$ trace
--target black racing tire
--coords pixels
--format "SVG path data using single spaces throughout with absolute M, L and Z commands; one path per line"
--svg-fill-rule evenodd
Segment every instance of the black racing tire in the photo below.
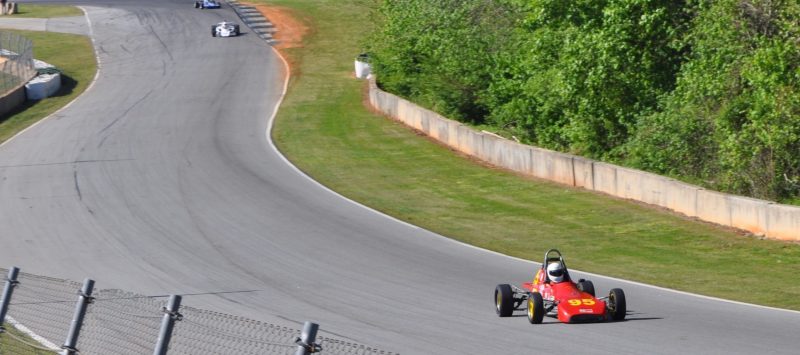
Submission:
M 496 312 L 499 317 L 509 317 L 512 315 L 514 308 L 514 303 L 513 292 L 511 286 L 507 284 L 498 284 L 495 290 L 494 299 Z
M 531 324 L 540 324 L 543 322 L 544 312 L 544 304 L 543 299 L 540 293 L 536 292 L 529 293 L 527 304 L 527 318 Z
M 194 8 L 197 8 L 195 9 L 199 8 L 199 2 L 195 2 L 194 4 Z
M 212 37 L 216 37 L 217 33 L 216 28 L 216 26 L 212 26 L 211 29 Z
M 234 25 L 234 30 L 235 36 L 238 36 L 240 33 L 240 25 Z
M 595 289 L 592 282 L 588 280 L 581 280 L 583 281 L 579 281 L 576 285 L 578 289 L 579 290 L 586 293 L 590 294 L 592 297 L 596 297 Z
M 627 309 L 626 306 L 626 299 L 623 290 L 618 288 L 610 289 L 607 304 L 608 311 L 611 319 L 615 321 L 620 321 L 625 319 Z

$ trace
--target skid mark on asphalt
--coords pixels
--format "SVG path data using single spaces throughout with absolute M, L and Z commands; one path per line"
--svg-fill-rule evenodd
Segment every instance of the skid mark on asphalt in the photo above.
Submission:
M 130 111 L 143 101 L 147 99 L 152 93 L 152 90 L 150 90 L 141 98 L 135 102 L 124 111 L 121 115 L 116 118 L 110 123 L 103 128 L 99 133 L 103 133 L 115 125 L 118 121 L 127 116 Z M 102 146 L 105 139 L 105 137 L 98 146 L 98 148 Z
M 148 28 L 151 34 L 156 37 L 156 38 L 160 43 L 169 57 L 171 61 L 174 61 L 174 58 L 168 47 L 162 39 L 154 30 L 152 26 L 153 25 L 148 25 Z

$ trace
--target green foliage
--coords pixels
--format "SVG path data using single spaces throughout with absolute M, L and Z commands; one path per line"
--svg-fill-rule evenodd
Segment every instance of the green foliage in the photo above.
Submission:
M 800 50 L 798 43 L 800 36 L 800 8 L 795 1 L 726 0 L 716 2 L 704 9 L 696 19 L 686 42 L 691 48 L 690 58 L 682 68 L 676 89 L 663 99 L 663 110 L 641 118 L 637 135 L 628 144 L 630 164 L 641 168 L 674 175 L 686 175 L 714 188 L 767 199 L 776 199 L 797 196 L 800 185 L 800 95 Z
M 485 106 L 479 101 L 479 96 L 489 83 L 489 73 L 486 69 L 486 58 L 499 51 L 498 45 L 503 43 L 500 37 L 508 33 L 512 26 L 515 14 L 509 7 L 491 0 L 464 1 L 459 0 L 426 1 L 418 0 L 401 0 L 397 1 L 385 1 L 380 9 L 381 29 L 375 33 L 370 41 L 370 51 L 376 72 L 380 73 L 380 83 L 385 89 L 410 98 L 454 118 L 480 123 L 487 112 Z
M 800 4 L 791 0 L 574 0 L 383 0 L 379 8 L 381 23 L 369 43 L 380 86 L 453 118 L 490 126 L 537 145 L 619 163 L 677 177 L 720 190 L 769 199 L 793 199 L 800 194 L 800 123 L 797 117 L 800 79 Z
M 508 125 L 521 119 L 529 140 L 536 144 L 595 157 L 612 157 L 615 149 L 626 141 L 639 113 L 653 110 L 659 97 L 673 88 L 675 75 L 682 61 L 682 48 L 677 37 L 690 18 L 683 2 L 665 0 L 581 1 L 540 0 L 527 2 L 526 19 L 521 29 L 515 52 L 497 62 L 489 96 L 492 121 L 500 125 Z

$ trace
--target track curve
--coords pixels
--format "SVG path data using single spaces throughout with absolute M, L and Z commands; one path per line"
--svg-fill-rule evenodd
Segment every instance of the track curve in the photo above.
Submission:
M 530 326 L 524 316 L 498 319 L 489 298 L 496 284 L 529 280 L 536 265 L 464 245 L 382 215 L 348 201 L 307 179 L 285 162 L 266 137 L 270 117 L 281 95 L 283 66 L 275 54 L 253 33 L 230 39 L 210 38 L 210 24 L 236 17 L 228 7 L 218 11 L 194 10 L 190 1 L 60 1 L 86 5 L 102 69 L 93 87 L 67 108 L 0 147 L 0 262 L 29 272 L 79 280 L 90 275 L 100 288 L 118 288 L 152 294 L 253 290 L 257 292 L 185 298 L 184 303 L 294 327 L 307 319 L 319 322 L 323 329 L 358 342 L 408 354 L 541 352 L 558 348 L 561 353 L 797 353 L 800 314 L 698 297 L 592 275 L 599 294 L 613 287 L 624 287 L 629 303 L 628 322 L 563 326 L 547 318 L 542 326 Z

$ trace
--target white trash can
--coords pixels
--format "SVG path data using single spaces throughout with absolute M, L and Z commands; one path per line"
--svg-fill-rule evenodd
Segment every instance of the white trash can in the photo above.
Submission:
M 369 62 L 368 63 L 369 57 L 365 54 L 361 54 L 356 58 L 355 63 L 355 76 L 360 79 L 365 79 L 369 76 L 371 72 L 371 68 Z

